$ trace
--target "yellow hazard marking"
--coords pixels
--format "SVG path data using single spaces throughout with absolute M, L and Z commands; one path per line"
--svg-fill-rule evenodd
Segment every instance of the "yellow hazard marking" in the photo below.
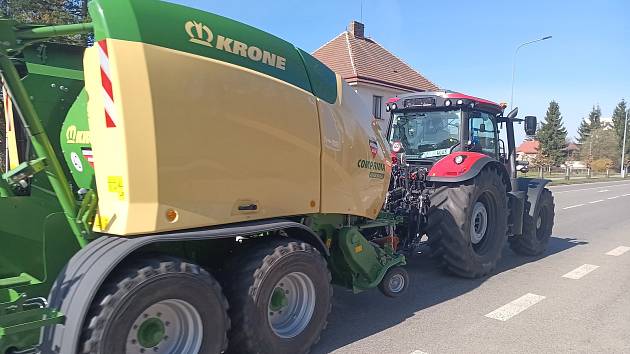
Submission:
M 108 227 L 110 222 L 110 218 L 103 216 L 97 214 L 95 217 L 94 227 L 96 232 L 106 230 Z
M 108 176 L 108 191 L 113 193 L 117 193 L 118 195 L 118 199 L 121 200 L 125 200 L 125 195 L 123 182 L 123 178 L 120 176 Z
M 8 169 L 11 170 L 17 168 L 20 163 L 19 155 L 18 151 L 16 134 L 15 127 L 15 123 L 13 111 L 13 105 L 7 89 L 4 85 L 3 88 L 5 123 L 5 134 L 6 148 L 8 153 L 6 157 L 5 157 L 8 161 Z
M 363 248 L 361 244 L 360 244 L 356 246 L 355 247 L 354 249 L 355 253 L 361 253 L 363 250 Z

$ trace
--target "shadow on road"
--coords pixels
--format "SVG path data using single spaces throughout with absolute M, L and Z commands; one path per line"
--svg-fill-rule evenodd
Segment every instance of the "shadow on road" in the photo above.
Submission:
M 402 297 L 394 299 L 387 298 L 375 289 L 355 295 L 343 288 L 335 287 L 335 294 L 333 298 L 333 309 L 329 317 L 329 323 L 327 329 L 323 332 L 321 340 L 313 349 L 312 354 L 327 353 L 398 324 L 422 310 L 457 297 L 470 291 L 481 285 L 489 276 L 477 279 L 463 279 L 448 274 L 437 267 L 436 263 L 423 254 L 413 257 L 408 257 L 407 269 L 409 273 L 411 282 L 409 290 Z M 587 244 L 587 242 L 570 238 L 552 237 L 547 250 L 543 255 L 536 257 L 525 257 L 516 255 L 507 246 L 503 253 L 503 256 L 496 269 L 490 276 L 501 273 L 569 249 L 576 246 Z

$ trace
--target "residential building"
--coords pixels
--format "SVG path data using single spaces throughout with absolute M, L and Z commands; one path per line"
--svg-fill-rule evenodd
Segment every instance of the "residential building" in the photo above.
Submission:
M 379 121 L 381 128 L 386 131 L 389 121 L 389 115 L 385 110 L 385 104 L 388 99 L 403 93 L 425 91 L 435 91 L 440 88 L 383 47 L 373 39 L 365 36 L 365 25 L 353 20 L 346 30 L 315 51 L 313 55 L 343 77 L 361 96 Z
M 526 161 L 531 162 L 535 159 L 538 154 L 538 150 L 540 145 L 539 141 L 535 140 L 525 140 L 518 146 L 516 151 L 517 153 L 517 160 L 522 161 Z

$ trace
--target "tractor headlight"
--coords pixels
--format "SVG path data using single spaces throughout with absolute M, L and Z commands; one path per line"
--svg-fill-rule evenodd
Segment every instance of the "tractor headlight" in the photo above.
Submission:
M 462 164 L 464 161 L 466 156 L 464 155 L 459 155 L 454 158 L 454 162 L 458 165 Z
M 447 107 L 451 106 L 452 103 L 451 100 L 447 100 L 449 99 L 445 100 L 444 105 Z
M 396 103 L 392 103 L 391 108 L 391 110 L 395 110 L 397 109 L 397 105 Z
M 386 112 L 389 112 L 390 110 L 390 105 L 389 104 L 385 106 L 387 107 L 385 108 Z
M 457 105 L 462 105 L 463 104 L 463 100 L 461 99 L 460 98 L 457 102 Z

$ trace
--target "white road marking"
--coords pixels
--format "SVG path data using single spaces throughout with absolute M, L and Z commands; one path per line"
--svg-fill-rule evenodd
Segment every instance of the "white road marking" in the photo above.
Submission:
M 428 353 L 418 350 L 416 350 L 410 353 L 411 354 L 428 354 Z
M 562 190 L 556 191 L 555 189 L 561 188 L 564 187 L 568 187 L 563 185 L 557 186 L 551 186 L 554 190 L 553 194 L 572 192 L 585 191 L 590 190 L 594 190 L 604 188 L 613 188 L 617 187 L 630 185 L 627 181 L 618 181 L 614 182 L 598 182 L 592 183 L 590 184 L 605 183 L 613 183 L 617 185 L 610 185 L 597 187 L 587 188 L 578 189 Z M 618 184 L 615 183 L 622 183 L 624 184 Z
M 578 204 L 576 205 L 571 206 L 567 207 L 564 207 L 563 210 L 570 209 L 583 206 L 586 204 Z
M 623 196 L 630 196 L 630 193 L 626 194 L 621 195 Z
M 605 189 L 603 190 L 597 191 L 597 193 L 609 192 L 611 190 Z
M 600 267 L 596 265 L 587 264 L 585 264 L 569 272 L 562 276 L 562 277 L 576 280 L 581 278 L 598 268 Z
M 606 255 L 615 256 L 619 256 L 625 253 L 630 250 L 630 247 L 624 246 L 620 246 L 606 253 Z
M 611 200 L 616 199 L 620 197 L 621 196 L 612 196 L 614 197 L 609 197 L 606 199 Z
M 517 299 L 489 313 L 484 316 L 490 318 L 492 318 L 501 321 L 506 321 L 520 313 L 539 302 L 546 298 L 544 296 L 528 293 Z
M 588 202 L 589 204 L 593 204 L 605 201 L 603 200 L 598 200 L 594 201 Z

